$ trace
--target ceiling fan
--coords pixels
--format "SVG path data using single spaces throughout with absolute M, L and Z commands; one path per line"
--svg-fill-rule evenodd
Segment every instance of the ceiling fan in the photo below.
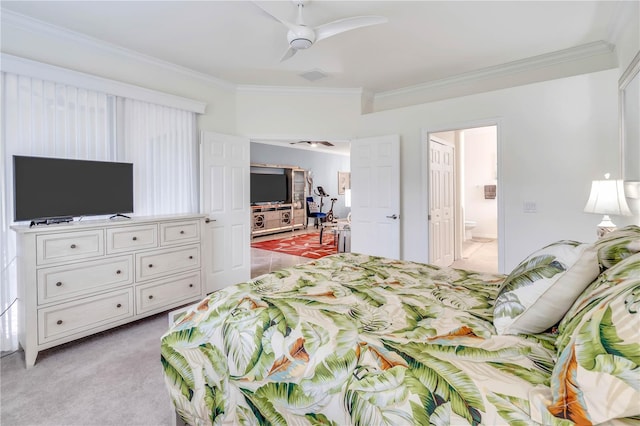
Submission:
M 291 0 L 296 5 L 298 13 L 296 23 L 294 24 L 279 18 L 272 14 L 257 3 L 255 4 L 273 18 L 284 25 L 288 28 L 287 38 L 289 47 L 281 59 L 281 62 L 292 57 L 299 50 L 306 49 L 312 46 L 316 42 L 344 32 L 363 27 L 384 23 L 388 21 L 387 17 L 377 16 L 359 16 L 341 19 L 312 28 L 305 25 L 303 18 L 303 9 L 305 5 L 309 3 L 309 0 Z
M 290 142 L 290 144 L 300 144 L 304 143 L 308 144 L 313 147 L 315 147 L 319 145 L 329 146 L 333 146 L 335 145 L 330 142 L 326 141 L 310 141 L 304 140 L 306 141 L 302 141 Z

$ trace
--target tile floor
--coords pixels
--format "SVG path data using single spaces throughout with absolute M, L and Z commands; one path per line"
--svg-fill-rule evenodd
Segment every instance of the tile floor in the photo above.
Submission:
M 466 240 L 462 246 L 462 259 L 456 260 L 450 267 L 471 270 L 494 273 L 498 273 L 498 247 L 497 240 Z
M 252 278 L 280 269 L 302 263 L 308 262 L 312 260 L 308 258 L 259 249 L 251 248 L 251 276 Z M 307 229 L 301 229 L 291 232 L 285 232 L 257 237 L 252 239 L 252 242 L 262 241 L 280 238 L 284 238 L 310 232 L 319 232 L 311 223 Z
M 472 240 L 463 242 L 463 249 L 462 258 L 454 262 L 451 266 L 455 268 L 459 268 L 487 272 L 498 273 L 497 240 L 485 241 L 474 241 Z M 312 259 L 269 251 L 266 250 L 251 248 L 252 268 L 251 278 L 283 268 L 311 261 Z M 282 233 L 254 238 L 253 241 L 257 241 L 288 237 L 292 235 L 291 231 Z M 293 232 L 296 234 L 318 231 L 310 226 L 306 230 L 302 229 Z

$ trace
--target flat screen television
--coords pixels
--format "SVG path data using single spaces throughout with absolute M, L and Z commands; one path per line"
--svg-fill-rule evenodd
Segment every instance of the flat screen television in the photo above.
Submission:
M 250 200 L 252 204 L 284 203 L 289 199 L 288 192 L 287 176 L 283 174 L 273 174 L 251 173 L 250 188 Z
M 24 156 L 13 156 L 14 182 L 14 221 L 35 221 L 47 219 L 133 213 L 133 164 L 127 163 Z

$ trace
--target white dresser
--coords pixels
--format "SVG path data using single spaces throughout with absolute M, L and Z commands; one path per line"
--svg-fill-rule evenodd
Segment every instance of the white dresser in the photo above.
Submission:
M 172 215 L 127 219 L 83 221 L 65 224 L 33 227 L 18 225 L 11 228 L 17 233 L 18 269 L 19 338 L 25 353 L 26 367 L 34 366 L 39 351 L 198 300 L 204 296 L 201 234 L 205 215 Z

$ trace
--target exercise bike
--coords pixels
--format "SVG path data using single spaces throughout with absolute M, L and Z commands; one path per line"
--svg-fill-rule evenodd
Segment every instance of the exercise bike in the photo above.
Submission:
M 317 188 L 316 195 L 320 197 L 320 212 L 322 212 L 323 204 L 324 206 L 324 200 L 323 202 L 324 197 L 330 197 L 330 195 L 325 192 L 322 186 L 318 186 Z M 330 223 L 334 221 L 334 214 L 333 209 L 334 205 L 337 200 L 337 198 L 330 198 L 331 200 L 331 205 L 330 209 L 327 213 L 325 219 L 326 222 L 330 222 Z
M 337 198 L 331 198 L 331 205 L 330 209 L 327 213 L 326 220 L 328 222 L 333 222 L 334 220 L 334 216 L 333 209 L 334 205 L 337 200 Z

